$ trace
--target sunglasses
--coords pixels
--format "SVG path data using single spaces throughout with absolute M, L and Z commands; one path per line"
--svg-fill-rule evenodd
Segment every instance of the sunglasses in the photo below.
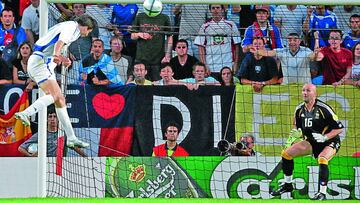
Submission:
M 181 46 L 177 46 L 178 49 L 186 49 L 187 47 L 186 46 L 182 46 L 181 48 Z

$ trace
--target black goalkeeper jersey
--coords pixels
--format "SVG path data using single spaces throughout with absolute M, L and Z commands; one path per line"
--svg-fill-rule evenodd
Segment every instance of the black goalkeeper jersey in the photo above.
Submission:
M 343 128 L 343 124 L 342 124 L 333 110 L 330 106 L 320 100 L 316 99 L 312 110 L 308 111 L 305 107 L 305 102 L 298 105 L 295 111 L 295 122 L 296 128 L 302 128 L 303 135 L 306 139 L 310 141 L 315 141 L 311 133 L 319 133 L 324 135 L 334 129 L 339 129 Z M 339 140 L 339 134 L 330 140 Z

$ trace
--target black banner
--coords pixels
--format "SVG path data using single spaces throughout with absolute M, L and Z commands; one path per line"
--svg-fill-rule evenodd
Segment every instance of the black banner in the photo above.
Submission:
M 219 140 L 223 138 L 227 128 L 226 139 L 231 142 L 235 141 L 234 128 L 234 109 L 230 115 L 231 102 L 235 102 L 235 97 L 233 101 L 234 87 L 225 87 L 211 86 L 201 87 L 197 90 L 190 91 L 184 86 L 137 86 L 135 109 L 135 129 L 134 140 L 132 148 L 132 155 L 137 156 L 151 156 L 153 147 L 159 144 L 163 144 L 165 140 L 163 133 L 165 125 L 170 122 L 177 122 L 181 127 L 181 131 L 179 135 L 178 142 L 191 155 L 219 155 L 219 151 L 215 148 Z

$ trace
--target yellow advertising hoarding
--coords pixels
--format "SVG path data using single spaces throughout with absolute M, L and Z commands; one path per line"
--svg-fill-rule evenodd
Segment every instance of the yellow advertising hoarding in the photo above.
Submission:
M 261 154 L 270 156 L 279 155 L 285 143 L 289 133 L 293 126 L 293 120 L 295 107 L 302 102 L 302 85 L 282 85 L 266 86 L 261 93 L 257 93 L 248 85 L 238 85 L 236 88 L 235 126 L 237 139 L 244 133 L 251 133 L 255 136 L 256 142 L 256 148 Z M 340 150 L 338 154 L 341 155 L 351 156 L 355 151 L 360 151 L 360 131 L 356 128 L 360 126 L 360 89 L 350 86 L 340 86 L 336 87 L 330 86 L 317 86 L 317 92 L 318 98 L 328 104 L 333 108 L 345 127 L 344 131 L 340 136 L 342 141 Z

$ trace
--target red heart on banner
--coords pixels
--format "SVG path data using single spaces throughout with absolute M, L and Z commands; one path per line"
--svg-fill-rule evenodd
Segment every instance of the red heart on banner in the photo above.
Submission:
M 95 110 L 101 117 L 105 119 L 109 119 L 121 113 L 124 108 L 125 104 L 125 100 L 123 96 L 119 94 L 115 94 L 111 96 L 108 95 L 104 93 L 99 93 L 94 96 L 94 97 L 92 101 L 93 106 Z

